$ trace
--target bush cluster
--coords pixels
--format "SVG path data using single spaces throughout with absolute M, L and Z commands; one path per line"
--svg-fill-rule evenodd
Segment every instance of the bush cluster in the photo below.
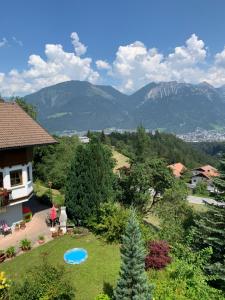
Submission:
M 151 268 L 156 269 L 161 269 L 167 266 L 171 261 L 171 257 L 169 256 L 170 248 L 170 247 L 166 241 L 151 241 L 148 246 L 149 252 L 145 260 L 145 265 L 147 270 Z

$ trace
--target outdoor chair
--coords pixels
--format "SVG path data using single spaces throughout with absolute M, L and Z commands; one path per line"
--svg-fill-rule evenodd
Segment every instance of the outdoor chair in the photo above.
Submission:
M 2 234 L 5 236 L 9 234 L 12 234 L 12 230 L 7 224 L 5 221 L 1 221 L 0 223 L 0 227 L 1 233 Z

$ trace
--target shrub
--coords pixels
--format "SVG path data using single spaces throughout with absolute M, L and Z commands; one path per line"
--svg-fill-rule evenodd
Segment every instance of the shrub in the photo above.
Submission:
M 5 276 L 5 273 L 4 272 L 0 272 L 0 299 L 8 299 L 8 290 L 10 286 L 10 282 L 8 280 Z
M 6 256 L 10 258 L 16 256 L 16 252 L 15 247 L 11 246 L 12 247 L 7 248 L 6 252 Z
M 23 251 L 26 251 L 31 249 L 31 241 L 27 239 L 24 239 L 20 241 L 20 246 Z
M 169 256 L 170 248 L 170 247 L 166 241 L 151 241 L 149 244 L 149 253 L 146 257 L 145 262 L 146 269 L 151 269 L 149 268 L 157 269 L 161 269 L 167 266 L 171 261 L 171 257 Z
M 65 270 L 62 266 L 56 266 L 50 265 L 47 261 L 43 261 L 43 263 L 37 266 L 32 266 L 32 270 L 27 273 L 25 278 L 22 282 L 19 280 L 13 284 L 10 290 L 10 300 L 16 300 L 20 299 L 27 300 L 35 299 L 44 300 L 72 300 L 75 298 L 73 286 L 70 283 L 66 275 Z
M 202 181 L 200 183 L 199 181 L 196 185 L 196 186 L 193 191 L 195 195 L 196 194 L 206 196 L 209 194 L 207 190 L 207 183 Z
M 101 206 L 97 214 L 97 216 L 90 219 L 88 223 L 90 228 L 97 234 L 99 234 L 103 236 L 108 242 L 114 242 L 121 241 L 122 235 L 124 232 L 126 224 L 128 217 L 128 210 L 127 210 L 115 203 L 110 202 L 99 205 Z
M 107 295 L 102 293 L 98 295 L 95 299 L 96 300 L 110 300 L 110 297 Z

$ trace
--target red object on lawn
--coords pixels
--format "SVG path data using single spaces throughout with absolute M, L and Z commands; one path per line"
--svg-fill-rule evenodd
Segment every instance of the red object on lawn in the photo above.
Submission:
M 50 217 L 51 221 L 54 221 L 57 217 L 57 212 L 55 207 L 53 204 L 53 206 L 50 210 Z

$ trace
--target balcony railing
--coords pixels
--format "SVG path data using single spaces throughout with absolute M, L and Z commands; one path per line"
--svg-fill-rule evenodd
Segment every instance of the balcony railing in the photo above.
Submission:
M 12 192 L 5 189 L 1 189 L 0 192 L 0 207 L 3 207 L 8 205 L 10 200 L 9 201 L 9 196 L 11 193 Z

